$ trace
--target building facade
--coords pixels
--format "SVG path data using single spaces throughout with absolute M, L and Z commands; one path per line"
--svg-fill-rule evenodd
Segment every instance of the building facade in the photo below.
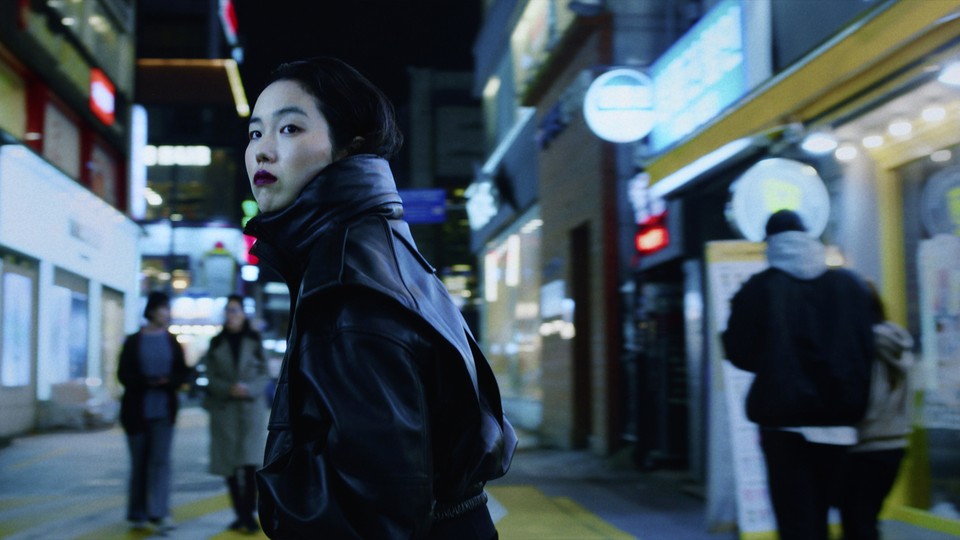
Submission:
M 476 92 L 485 96 L 489 159 L 473 184 L 473 245 L 482 263 L 488 304 L 484 327 L 506 329 L 484 337 L 505 391 L 507 411 L 544 444 L 612 453 L 630 447 L 638 466 L 682 468 L 705 489 L 710 528 L 737 527 L 750 537 L 764 538 L 774 534 L 759 451 L 742 414 L 743 389 L 750 383 L 724 360 L 717 336 L 726 322 L 728 300 L 744 278 L 763 267 L 761 226 L 770 212 L 783 207 L 798 209 L 828 245 L 829 264 L 848 266 L 878 284 L 892 318 L 909 328 L 920 345 L 920 405 L 909 456 L 885 515 L 950 532 L 957 531 L 956 452 L 947 449 L 958 432 L 955 428 L 955 272 L 949 269 L 957 251 L 955 104 L 956 2 L 851 1 L 722 0 L 697 2 L 491 2 L 477 42 Z M 592 84 L 619 68 L 632 68 L 649 83 L 654 119 L 647 134 L 631 140 L 601 141 L 581 108 Z M 533 215 L 538 225 L 537 259 L 525 273 L 523 253 L 533 251 L 520 233 Z M 503 174 L 510 152 L 522 153 L 528 175 Z M 522 407 L 525 387 L 535 388 L 533 406 Z M 620 89 L 609 95 L 641 97 L 648 91 Z M 507 306 L 500 304 L 513 283 L 518 300 Z M 509 196 L 519 190 L 536 193 L 521 202 Z M 523 327 L 540 326 L 535 339 L 527 339 Z M 627 109 L 614 99 L 608 109 Z
M 129 181 L 129 139 L 134 123 L 131 112 L 134 71 L 135 3 L 107 0 L 63 3 L 5 2 L 0 9 L 0 313 L 0 406 L 6 412 L 0 420 L 0 437 L 13 436 L 48 426 L 83 426 L 97 414 L 109 415 L 111 411 L 83 408 L 89 399 L 109 409 L 116 392 L 115 361 L 125 333 L 138 325 L 139 229 L 128 214 L 138 196 Z

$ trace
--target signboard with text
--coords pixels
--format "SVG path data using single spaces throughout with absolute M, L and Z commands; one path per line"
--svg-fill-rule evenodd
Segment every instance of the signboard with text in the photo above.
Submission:
M 443 223 L 446 219 L 446 191 L 442 189 L 409 189 L 398 191 L 403 202 L 404 220 L 410 224 L 434 224 Z
M 723 0 L 711 10 L 650 67 L 656 106 L 656 124 L 650 134 L 651 151 L 659 152 L 690 134 L 716 116 L 771 74 L 770 4 L 768 0 Z

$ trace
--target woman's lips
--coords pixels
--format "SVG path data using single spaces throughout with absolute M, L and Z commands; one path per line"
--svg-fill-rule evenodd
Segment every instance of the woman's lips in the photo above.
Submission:
M 254 186 L 261 186 L 271 184 L 276 182 L 278 180 L 275 176 L 268 172 L 262 170 L 255 173 L 253 180 Z

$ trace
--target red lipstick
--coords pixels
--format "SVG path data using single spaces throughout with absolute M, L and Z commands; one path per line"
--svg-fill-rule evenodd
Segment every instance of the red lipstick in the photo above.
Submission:
M 271 184 L 277 181 L 276 177 L 270 173 L 264 170 L 260 170 L 255 173 L 253 178 L 253 182 L 255 186 L 261 186 Z

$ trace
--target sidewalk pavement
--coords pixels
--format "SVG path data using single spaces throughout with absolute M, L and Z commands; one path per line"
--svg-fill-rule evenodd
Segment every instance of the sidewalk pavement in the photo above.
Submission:
M 526 448 L 519 450 L 508 475 L 489 484 L 490 507 L 503 540 L 577 540 L 632 539 L 647 540 L 737 540 L 736 531 L 708 532 L 705 520 L 706 502 L 687 486 L 685 474 L 673 471 L 638 472 L 626 459 L 600 457 L 585 451 Z M 116 427 L 95 431 L 58 432 L 15 438 L 8 448 L 0 448 L 0 538 L 7 540 L 91 540 L 140 539 L 149 537 L 153 531 L 132 532 L 124 519 L 128 458 L 123 433 Z M 208 419 L 205 410 L 189 406 L 182 410 L 174 440 L 173 517 L 179 527 L 167 537 L 188 540 L 261 538 L 265 535 L 247 536 L 224 530 L 233 519 L 223 479 L 207 473 Z M 894 522 L 884 522 L 884 540 L 944 540 L 956 537 Z

